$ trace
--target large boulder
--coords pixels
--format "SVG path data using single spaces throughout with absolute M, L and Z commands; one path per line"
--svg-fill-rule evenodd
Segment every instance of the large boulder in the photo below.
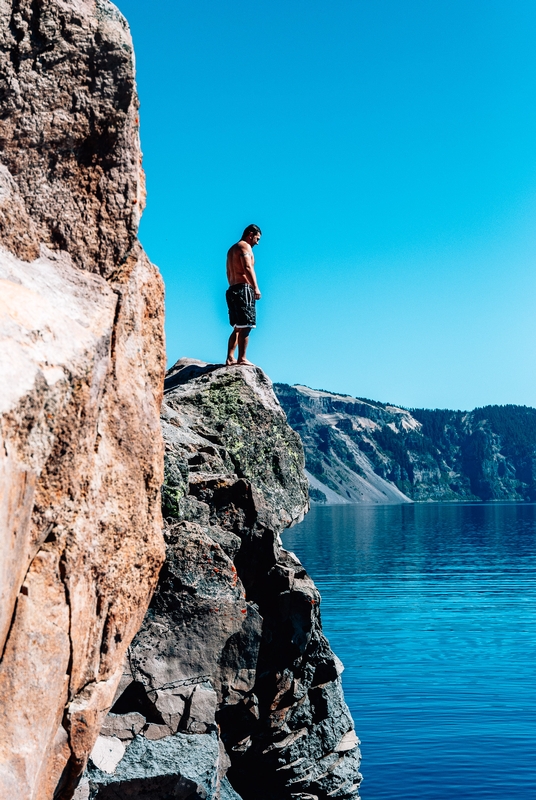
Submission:
M 163 558 L 159 488 L 162 477 L 162 443 L 158 419 L 164 367 L 162 282 L 137 241 L 139 214 L 144 201 L 132 45 L 125 20 L 108 0 L 1 0 L 0 7 L 0 421 L 2 444 L 0 451 L 0 796 L 42 799 L 71 797 L 120 682 L 125 651 L 145 615 Z
M 254 367 L 225 367 L 182 358 L 168 373 L 161 417 L 166 451 L 163 499 L 167 553 L 159 584 L 141 628 L 130 647 L 120 688 L 77 798 L 90 800 L 145 798 L 158 786 L 158 800 L 186 797 L 241 798 L 245 800 L 319 800 L 356 798 L 360 779 L 358 741 L 339 681 L 342 667 L 321 631 L 318 591 L 295 556 L 281 548 L 280 531 L 301 520 L 309 505 L 301 441 L 288 424 L 265 373 Z M 218 760 L 213 759 L 211 787 L 184 789 L 184 778 L 196 774 L 199 748 L 214 748 L 213 737 L 219 742 Z M 115 753 L 106 775 L 99 763 L 109 750 Z M 197 750 L 184 747 L 184 741 L 196 742 Z M 168 754 L 175 753 L 171 770 Z

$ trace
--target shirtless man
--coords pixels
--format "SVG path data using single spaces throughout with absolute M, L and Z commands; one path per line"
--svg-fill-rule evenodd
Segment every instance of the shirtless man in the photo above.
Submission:
M 252 224 L 246 228 L 240 241 L 232 246 L 227 253 L 227 275 L 229 286 L 226 295 L 230 323 L 233 327 L 233 331 L 229 339 L 226 365 L 253 365 L 245 358 L 251 329 L 256 327 L 256 316 L 255 301 L 262 297 L 258 286 L 254 268 L 254 258 L 252 248 L 259 243 L 261 236 L 261 231 L 259 227 Z M 238 346 L 238 359 L 233 355 Z

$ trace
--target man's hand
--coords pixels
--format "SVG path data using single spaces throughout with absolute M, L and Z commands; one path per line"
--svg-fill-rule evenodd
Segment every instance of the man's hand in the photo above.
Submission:
M 254 289 L 255 299 L 258 300 L 261 298 L 261 293 L 258 287 Z

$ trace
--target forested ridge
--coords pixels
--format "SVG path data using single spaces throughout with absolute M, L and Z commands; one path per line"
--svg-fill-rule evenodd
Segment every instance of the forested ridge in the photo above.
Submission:
M 322 502 L 322 484 L 346 502 L 369 502 L 366 485 L 375 485 L 380 494 L 373 502 L 381 502 L 382 490 L 389 495 L 388 486 L 393 486 L 408 499 L 420 501 L 536 501 L 536 408 L 515 405 L 487 406 L 468 411 L 440 409 L 409 409 L 363 398 L 353 398 L 328 392 L 277 384 L 275 389 L 292 425 L 302 437 L 306 454 L 306 465 L 311 477 L 314 501 Z M 331 502 L 338 502 L 330 492 L 324 492 L 324 502 L 328 494 Z M 377 477 L 387 483 L 377 485 Z

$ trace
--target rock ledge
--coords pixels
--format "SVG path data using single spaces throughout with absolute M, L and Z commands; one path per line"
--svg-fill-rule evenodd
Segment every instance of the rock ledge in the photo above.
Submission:
M 319 593 L 295 555 L 281 548 L 280 531 L 301 520 L 309 505 L 301 442 L 288 425 L 268 379 L 259 368 L 228 368 L 182 358 L 168 373 L 161 416 L 166 450 L 163 495 L 167 556 L 157 590 L 143 624 L 129 650 L 122 687 L 102 734 L 116 739 L 115 753 L 125 752 L 107 774 L 97 763 L 112 740 L 92 756 L 83 791 L 91 798 L 148 798 L 158 785 L 159 799 L 196 797 L 253 800 L 317 800 L 357 798 L 360 779 L 358 740 L 341 690 L 341 665 L 321 631 Z M 201 760 L 206 765 L 205 780 L 194 776 Z M 140 752 L 150 753 L 140 768 Z M 195 755 L 186 745 L 196 743 Z

